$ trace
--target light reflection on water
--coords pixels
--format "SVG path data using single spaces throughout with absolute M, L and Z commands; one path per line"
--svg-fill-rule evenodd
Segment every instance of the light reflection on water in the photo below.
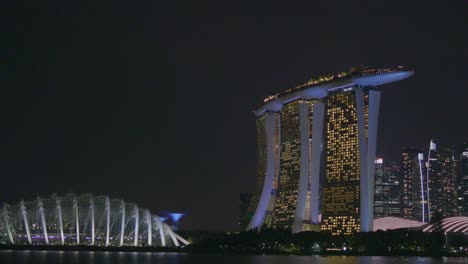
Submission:
M 229 255 L 203 254 L 167 253 L 105 252 L 89 252 L 67 251 L 22 251 L 6 250 L 0 252 L 0 264 L 16 263 L 33 264 L 57 264 L 61 263 L 74 264 L 146 264 L 154 263 L 163 264 L 237 264 L 241 263 L 244 264 L 367 264 L 371 263 L 386 264 L 406 264 L 406 263 L 428 264 L 445 263 L 443 264 L 462 263 L 468 263 L 468 259 L 458 258 L 433 258 L 411 257 L 363 257 L 341 256 L 330 256 L 326 257 L 316 256 L 269 256 Z

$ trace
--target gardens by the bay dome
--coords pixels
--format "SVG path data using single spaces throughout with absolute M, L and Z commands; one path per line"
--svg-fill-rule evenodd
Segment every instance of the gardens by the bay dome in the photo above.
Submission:
M 173 231 L 170 226 L 163 222 L 160 217 L 134 203 L 127 202 L 121 199 L 114 199 L 104 195 L 82 194 L 83 195 L 68 194 L 64 196 L 53 195 L 49 198 L 38 198 L 34 200 L 24 201 L 9 205 L 4 203 L 0 213 L 0 243 L 6 244 L 43 245 L 79 245 L 102 246 L 149 246 L 176 247 L 187 245 L 187 241 Z

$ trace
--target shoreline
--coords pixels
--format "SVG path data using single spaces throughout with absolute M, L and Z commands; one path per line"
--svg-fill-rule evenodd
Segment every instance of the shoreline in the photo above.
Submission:
M 51 245 L 47 246 L 43 245 L 0 245 L 0 251 L 4 250 L 33 251 L 73 251 L 96 252 L 159 252 L 163 253 L 165 252 L 184 253 L 183 248 L 154 247 L 144 247 L 146 246 L 138 247 L 129 246 L 127 247 L 116 247 L 94 246 L 88 246 L 84 245 L 80 246 L 71 246 Z
M 348 251 L 350 252 L 338 252 L 334 251 L 322 252 L 276 252 L 270 251 L 266 252 L 260 251 L 251 251 L 213 250 L 195 250 L 192 248 L 173 248 L 151 247 L 121 247 L 87 246 L 60 246 L 54 245 L 50 246 L 34 245 L 0 245 L 0 251 L 42 251 L 57 252 L 61 251 L 74 252 L 96 252 L 129 253 L 177 253 L 192 254 L 196 255 L 200 254 L 215 255 L 238 255 L 289 256 L 319 256 L 323 257 L 334 256 L 353 256 L 357 257 L 361 256 L 378 257 L 425 257 L 440 258 L 444 257 L 459 258 L 468 258 L 464 253 L 449 253 L 429 255 L 427 254 L 410 254 L 409 252 L 397 254 L 367 254 L 364 252 Z

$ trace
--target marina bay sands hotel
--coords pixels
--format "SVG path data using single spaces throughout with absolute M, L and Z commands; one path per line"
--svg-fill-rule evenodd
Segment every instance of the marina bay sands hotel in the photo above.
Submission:
M 372 231 L 373 213 L 374 177 L 378 120 L 381 93 L 377 87 L 385 84 L 402 80 L 410 76 L 415 72 L 400 66 L 395 68 L 376 69 L 372 68 L 356 67 L 347 72 L 313 79 L 303 84 L 266 98 L 263 104 L 254 112 L 257 117 L 258 155 L 258 164 L 257 187 L 248 209 L 247 229 L 259 228 L 264 225 L 274 228 L 289 228 L 294 233 L 309 230 L 321 230 L 336 235 Z

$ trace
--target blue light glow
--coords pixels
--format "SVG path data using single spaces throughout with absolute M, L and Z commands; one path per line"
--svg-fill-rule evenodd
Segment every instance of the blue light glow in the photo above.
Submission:
M 184 215 L 185 214 L 177 213 L 170 213 L 169 215 L 173 221 L 174 222 L 178 222 Z

